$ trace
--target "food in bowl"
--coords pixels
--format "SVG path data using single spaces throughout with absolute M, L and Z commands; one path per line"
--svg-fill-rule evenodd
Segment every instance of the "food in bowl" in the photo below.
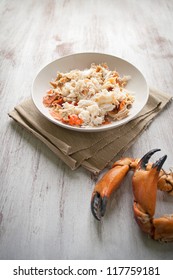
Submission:
M 132 93 L 128 91 L 125 87 L 131 78 L 130 76 L 126 76 L 120 77 L 119 73 L 115 70 L 111 71 L 106 63 L 98 64 L 99 65 L 93 63 L 90 68 L 83 70 L 76 69 L 66 73 L 57 72 L 55 80 L 50 82 L 51 87 L 43 98 L 43 102 L 44 106 L 49 108 L 51 116 L 56 119 L 71 126 L 84 127 L 97 127 L 101 125 L 110 123 L 113 121 L 120 120 L 127 117 L 130 109 L 134 101 L 134 97 Z

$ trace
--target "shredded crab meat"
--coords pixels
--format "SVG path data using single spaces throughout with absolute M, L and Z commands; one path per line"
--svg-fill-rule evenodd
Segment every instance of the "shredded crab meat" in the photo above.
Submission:
M 125 87 L 131 77 L 127 76 L 120 77 L 119 73 L 115 70 L 111 71 L 105 63 L 97 65 L 92 63 L 90 68 L 82 71 L 77 69 L 66 73 L 57 72 L 55 80 L 50 82 L 51 87 L 47 92 L 43 99 L 43 104 L 50 109 L 50 114 L 56 119 L 62 122 L 73 126 L 90 127 L 95 127 L 112 122 L 113 121 L 120 120 L 127 117 L 134 101 L 134 96 Z

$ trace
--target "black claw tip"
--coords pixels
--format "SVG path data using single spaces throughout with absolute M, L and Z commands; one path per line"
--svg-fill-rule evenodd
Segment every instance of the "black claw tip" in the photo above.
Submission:
M 102 200 L 101 214 L 102 218 L 103 217 L 106 211 L 106 208 L 108 199 L 105 195 Z
M 164 156 L 159 159 L 159 160 L 154 163 L 153 162 L 152 168 L 156 168 L 158 172 L 159 171 L 160 171 L 164 163 L 167 158 L 167 155 L 164 155 Z
M 96 219 L 100 221 L 101 217 L 101 198 L 99 193 L 97 192 L 93 195 L 91 203 L 91 210 L 93 215 Z
M 107 197 L 103 197 L 103 199 L 98 192 L 96 192 L 93 197 L 91 203 L 91 210 L 93 215 L 96 219 L 100 221 L 101 219 L 101 217 L 103 217 L 105 213 L 106 209 L 107 201 Z
M 152 155 L 158 151 L 160 151 L 160 149 L 153 149 L 147 153 L 141 158 L 140 163 L 140 168 L 144 169 L 145 171 L 146 167 L 146 166 L 148 162 Z

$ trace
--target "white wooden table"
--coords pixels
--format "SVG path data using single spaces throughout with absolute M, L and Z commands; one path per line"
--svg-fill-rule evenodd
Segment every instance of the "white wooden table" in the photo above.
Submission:
M 130 176 L 126 178 L 120 189 L 113 195 L 105 216 L 102 222 L 98 223 L 90 213 L 90 198 L 95 183 L 90 173 L 81 168 L 76 171 L 72 171 L 43 144 L 32 135 L 10 119 L 7 114 L 16 105 L 30 96 L 32 83 L 38 71 L 49 62 L 62 56 L 73 53 L 90 51 L 107 53 L 124 58 L 132 63 L 142 71 L 149 85 L 173 95 L 173 0 L 144 1 L 130 0 L 90 0 L 86 1 L 80 0 L 45 0 L 41 1 L 29 0 L 21 1 L 0 0 L 0 53 L 1 57 L 0 72 L 0 100 L 1 112 L 0 129 L 1 133 L 0 182 L 0 259 L 173 259 L 173 244 L 161 244 L 150 239 L 140 231 L 133 218 L 132 205 L 133 201 Z M 139 137 L 134 145 L 126 152 L 126 156 L 138 157 L 153 148 L 161 148 L 162 152 L 152 157 L 154 160 L 167 153 L 168 158 L 164 166 L 166 170 L 173 165 L 173 104 L 170 104 L 154 121 L 146 131 Z M 156 214 L 173 213 L 173 198 L 159 192 Z

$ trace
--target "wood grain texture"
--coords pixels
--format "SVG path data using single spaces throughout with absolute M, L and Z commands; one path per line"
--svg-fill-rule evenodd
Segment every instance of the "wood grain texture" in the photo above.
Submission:
M 38 71 L 49 62 L 64 55 L 80 52 L 91 51 L 108 53 L 128 60 L 141 70 L 149 84 L 172 95 L 173 83 L 172 75 L 173 69 L 173 1 L 167 0 L 152 1 L 148 0 L 109 0 L 105 1 L 93 0 L 84 1 L 78 0 L 45 0 L 41 1 L 27 0 L 23 1 L 1 0 L 0 5 L 0 54 L 1 58 L 0 71 L 0 99 L 1 113 L 0 130 L 1 134 L 0 181 L 0 259 L 173 259 L 173 244 L 161 244 L 151 240 L 140 232 L 133 218 L 132 205 L 133 200 L 130 179 L 131 173 L 125 180 L 121 187 L 110 200 L 108 209 L 104 220 L 99 224 L 95 221 L 90 212 L 90 198 L 95 181 L 90 174 L 81 168 L 74 172 L 66 166 L 38 140 L 15 123 L 9 120 L 7 113 L 16 105 L 30 96 L 32 83 Z M 166 170 L 173 165 L 173 151 L 172 147 L 173 133 L 173 107 L 171 103 L 154 121 L 127 152 L 127 156 L 137 157 L 141 156 L 149 150 L 157 147 L 162 149 L 161 154 L 169 154 L 165 166 Z M 156 214 L 173 213 L 173 198 L 159 192 Z M 157 159 L 158 155 L 152 158 Z

